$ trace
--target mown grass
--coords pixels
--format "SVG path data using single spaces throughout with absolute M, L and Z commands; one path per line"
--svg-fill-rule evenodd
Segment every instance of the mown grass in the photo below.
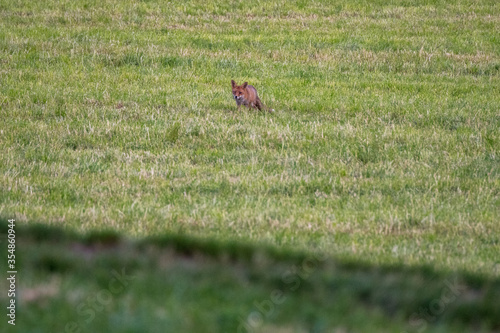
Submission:
M 207 235 L 227 239 L 252 239 L 306 247 L 313 241 L 330 253 L 365 258 L 378 262 L 434 263 L 447 268 L 462 268 L 492 274 L 499 248 L 499 82 L 498 3 L 482 1 L 470 6 L 461 1 L 416 3 L 400 1 L 389 4 L 348 1 L 333 5 L 326 2 L 283 2 L 206 4 L 202 2 L 44 2 L 3 2 L 0 39 L 2 69 L 0 93 L 2 125 L 0 149 L 2 153 L 0 208 L 4 217 L 41 221 L 81 230 L 111 228 L 139 236 L 179 230 L 195 235 Z M 255 85 L 265 103 L 277 110 L 274 114 L 236 111 L 228 84 L 232 78 Z
M 499 277 L 500 221 L 499 177 L 500 77 L 500 6 L 497 1 L 397 1 L 387 2 L 344 1 L 333 3 L 326 1 L 201 2 L 57 1 L 3 1 L 0 5 L 0 156 L 0 216 L 41 222 L 84 232 L 110 228 L 136 238 L 171 232 L 227 240 L 256 241 L 308 250 L 313 246 L 334 256 L 380 264 L 434 265 L 445 271 L 459 269 L 492 277 Z M 230 90 L 230 79 L 255 85 L 264 103 L 275 109 L 276 113 L 237 112 Z

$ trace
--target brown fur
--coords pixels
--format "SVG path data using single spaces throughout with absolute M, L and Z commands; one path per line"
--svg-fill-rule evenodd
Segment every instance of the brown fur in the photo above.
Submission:
M 264 106 L 258 96 L 256 89 L 251 85 L 246 82 L 242 85 L 238 86 L 234 80 L 231 80 L 233 97 L 235 100 L 239 111 L 242 104 L 250 108 L 256 108 L 259 110 L 265 109 L 269 111 L 273 111 Z

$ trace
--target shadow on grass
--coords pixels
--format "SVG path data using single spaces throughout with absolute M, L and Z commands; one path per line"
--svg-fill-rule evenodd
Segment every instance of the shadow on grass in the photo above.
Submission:
M 138 332 L 147 327 L 154 332 L 168 324 L 176 330 L 189 331 L 232 331 L 253 332 L 283 330 L 330 331 L 334 328 L 349 331 L 379 331 L 412 332 L 452 330 L 457 331 L 492 331 L 500 329 L 500 280 L 462 272 L 443 272 L 431 267 L 379 266 L 361 262 L 261 244 L 204 239 L 172 234 L 135 240 L 128 239 L 113 231 L 92 232 L 84 235 L 41 224 L 16 224 L 16 252 L 17 268 L 23 277 L 19 287 L 18 305 L 31 315 L 19 318 L 19 326 L 29 331 L 40 323 L 48 310 L 61 320 L 56 327 L 61 331 L 88 331 Z M 120 292 L 112 293 L 111 283 L 120 275 L 129 276 L 126 286 Z M 130 328 L 130 324 L 115 324 L 110 318 L 120 318 L 139 323 L 137 330 Z M 0 220 L 3 245 L 7 232 L 7 220 Z M 109 296 L 109 302 L 91 303 L 92 295 L 98 300 Z M 55 280 L 59 281 L 55 292 L 47 293 Z M 33 289 L 43 296 L 33 296 Z M 47 326 L 49 332 L 54 326 Z

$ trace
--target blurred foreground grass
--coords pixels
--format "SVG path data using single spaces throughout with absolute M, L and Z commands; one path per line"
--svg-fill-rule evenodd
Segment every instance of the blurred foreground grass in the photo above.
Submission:
M 318 252 L 305 253 L 287 248 L 254 244 L 195 238 L 181 235 L 166 235 L 131 241 L 114 232 L 102 232 L 83 235 L 65 232 L 60 229 L 36 224 L 29 226 L 17 226 L 17 250 L 18 288 L 16 325 L 9 332 L 296 332 L 488 332 L 500 329 L 500 280 L 462 272 L 446 273 L 430 267 L 380 266 L 349 260 L 335 260 Z M 1 232 L 5 234 L 7 224 L 1 221 Z M 2 279 L 0 289 L 7 290 L 6 281 Z M 0 266 L 3 272 L 7 268 L 1 260 Z M 6 321 L 2 320 L 0 327 L 7 327 Z

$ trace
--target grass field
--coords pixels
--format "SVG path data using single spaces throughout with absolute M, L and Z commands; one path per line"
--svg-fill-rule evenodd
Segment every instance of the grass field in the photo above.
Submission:
M 343 302 L 337 308 L 323 307 L 328 287 L 334 278 L 323 265 L 313 277 L 317 290 L 296 294 L 281 314 L 261 326 L 262 331 L 293 331 L 293 311 L 300 304 L 312 304 L 309 310 L 301 309 L 295 322 L 306 323 L 296 331 L 332 331 L 336 320 L 316 323 L 328 313 L 339 320 L 337 332 L 423 330 L 450 331 L 471 328 L 462 308 L 435 321 L 426 320 L 426 328 L 408 323 L 418 304 L 429 304 L 446 279 L 457 274 L 472 291 L 475 285 L 479 291 L 460 295 L 485 311 L 477 316 L 474 329 L 499 330 L 498 305 L 481 298 L 490 282 L 500 280 L 500 3 L 496 1 L 230 1 L 211 2 L 199 1 L 50 1 L 38 2 L 5 0 L 0 3 L 0 217 L 27 227 L 35 222 L 81 235 L 110 229 L 132 242 L 166 235 L 225 244 L 246 244 L 256 252 L 262 245 L 307 256 L 317 252 L 345 263 L 383 270 L 372 282 L 378 287 L 392 276 L 380 267 L 393 267 L 406 292 L 395 297 L 400 301 L 406 297 L 402 312 L 384 308 L 384 301 L 369 302 L 362 308 L 363 297 Z M 236 277 L 216 298 L 231 299 L 221 323 L 201 310 L 211 308 L 209 285 L 224 286 L 216 277 L 230 269 L 222 259 L 204 254 L 185 263 L 175 250 L 170 258 L 179 271 L 168 284 L 193 282 L 195 290 L 206 290 L 200 306 L 185 316 L 159 317 L 157 331 L 174 319 L 172 331 L 232 331 L 238 326 L 233 316 L 242 316 L 255 299 L 268 295 L 275 274 L 256 264 L 245 270 L 237 257 L 235 265 L 257 278 L 251 288 L 234 287 Z M 132 317 L 138 321 L 116 331 L 139 332 L 151 318 L 148 308 L 155 306 L 162 274 L 153 270 L 150 263 L 139 263 L 137 271 L 152 271 L 141 280 L 152 288 L 135 287 L 123 296 L 145 313 L 115 310 L 106 325 L 94 327 L 94 331 L 110 331 L 114 320 Z M 56 298 L 48 308 L 71 322 L 71 314 L 62 310 L 96 287 L 75 268 L 64 271 L 61 293 L 78 286 L 83 290 L 71 300 Z M 255 85 L 264 104 L 276 110 L 272 113 L 243 110 L 238 112 L 231 94 L 230 79 Z M 26 259 L 27 286 L 33 287 L 40 275 L 53 280 L 59 271 L 38 272 L 34 259 Z M 419 295 L 422 285 L 408 277 L 407 269 L 423 276 L 439 275 L 430 294 Z M 35 329 L 45 305 L 34 304 L 25 331 L 46 332 L 51 325 Z M 65 252 L 65 244 L 53 245 L 26 236 L 26 255 L 40 243 L 51 253 Z M 131 262 L 127 251 L 112 250 L 116 268 Z M 369 276 L 354 269 L 343 270 L 345 276 L 369 281 Z M 343 317 L 342 310 L 359 308 L 359 316 Z M 97 258 L 88 269 L 94 273 L 104 269 Z M 182 303 L 183 295 L 176 295 L 169 306 Z M 233 296 L 241 294 L 243 305 L 237 306 Z M 277 267 L 288 266 L 271 256 Z M 152 263 L 161 255 L 153 253 L 149 259 Z M 339 286 L 356 288 L 344 281 Z

